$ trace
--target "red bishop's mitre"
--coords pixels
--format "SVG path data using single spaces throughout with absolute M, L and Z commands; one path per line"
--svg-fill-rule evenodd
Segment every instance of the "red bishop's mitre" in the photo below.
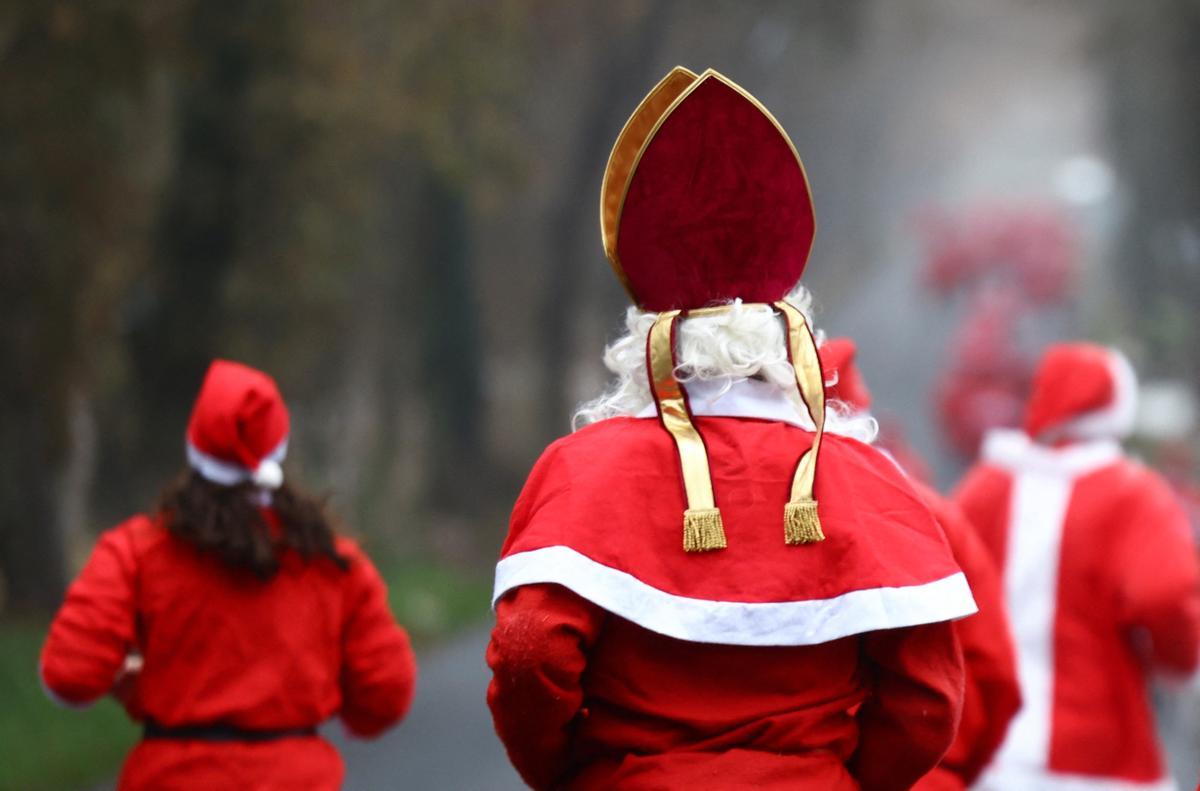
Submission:
M 281 464 L 286 454 L 290 422 L 288 411 L 274 380 L 265 373 L 241 364 L 224 360 L 215 360 L 208 370 L 194 406 L 187 429 L 187 454 L 189 463 L 200 475 L 217 484 L 228 486 L 249 482 L 264 488 L 279 488 L 283 479 Z
M 1025 432 L 1034 439 L 1095 439 L 1120 437 L 1132 430 L 1136 414 L 1137 381 L 1133 369 L 1124 355 L 1113 349 L 1090 343 L 1074 342 L 1055 344 L 1048 348 L 1038 366 L 1025 416 Z
M 634 301 L 646 311 L 694 309 L 738 299 L 753 303 L 769 303 L 782 299 L 802 277 L 816 231 L 812 199 L 803 165 L 791 141 L 771 113 L 745 90 L 712 69 L 699 75 L 677 66 L 655 87 L 634 112 L 614 145 L 602 188 L 601 223 L 606 255 Z
M 678 322 L 702 312 L 727 310 L 732 301 L 772 305 L 787 324 L 787 346 L 800 392 L 815 426 L 813 446 L 800 455 L 789 501 L 784 508 L 785 543 L 795 545 L 823 540 L 813 488 L 825 414 L 824 383 L 812 333 L 802 313 L 784 300 L 803 274 L 816 228 L 807 178 L 796 150 L 778 122 L 752 95 L 712 69 L 699 75 L 677 66 L 643 99 L 618 136 L 606 169 L 601 191 L 601 228 L 606 255 L 637 306 L 659 314 L 647 340 L 647 372 L 660 420 L 677 444 L 687 503 L 684 519 L 684 550 L 695 551 L 725 548 L 726 539 L 708 464 L 707 449 L 693 421 L 685 389 L 678 380 L 675 342 Z

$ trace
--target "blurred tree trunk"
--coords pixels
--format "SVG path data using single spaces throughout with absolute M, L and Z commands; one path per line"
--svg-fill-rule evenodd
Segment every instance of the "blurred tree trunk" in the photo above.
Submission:
M 66 580 L 61 508 L 57 496 L 63 464 L 71 451 L 70 400 L 84 392 L 95 372 L 94 358 L 104 351 L 105 307 L 121 281 L 132 252 L 123 246 L 137 195 L 129 183 L 123 146 L 129 144 L 128 109 L 138 104 L 147 72 L 145 21 L 136 8 L 27 2 L 4 9 L 0 22 L 5 34 L 0 43 L 0 318 L 0 531 L 0 568 L 7 607 L 19 610 L 49 609 L 57 604 Z
M 15 610 L 46 610 L 56 606 L 65 582 L 64 544 L 58 530 L 54 504 L 54 476 L 63 456 L 64 429 L 64 371 L 54 369 L 62 364 L 59 358 L 43 356 L 48 350 L 36 340 L 45 333 L 55 334 L 42 310 L 49 307 L 30 281 L 11 270 L 30 265 L 30 259 L 14 257 L 7 226 L 0 230 L 0 283 L 0 311 L 5 316 L 3 336 L 0 340 L 0 414 L 5 418 L 0 430 L 0 521 L 0 569 L 4 587 L 0 604 Z
M 1123 299 L 1132 316 L 1137 336 L 1146 344 L 1153 372 L 1189 379 L 1200 388 L 1200 365 L 1194 352 L 1200 340 L 1200 328 L 1195 320 L 1200 288 L 1200 148 L 1195 144 L 1200 116 L 1200 5 L 1190 0 L 1169 0 L 1156 4 L 1111 4 L 1109 24 L 1105 33 L 1110 94 L 1111 139 L 1127 206 L 1116 262 Z
M 538 398 L 544 404 L 542 432 L 547 439 L 564 433 L 571 409 L 568 385 L 574 366 L 574 329 L 582 309 L 578 283 L 586 278 L 587 267 L 595 266 L 599 256 L 585 256 L 584 249 L 601 249 L 597 221 L 600 181 L 607 156 L 623 121 L 658 78 L 651 70 L 674 4 L 665 0 L 651 4 L 632 22 L 616 19 L 605 4 L 590 6 L 593 31 L 610 25 L 628 25 L 630 29 L 594 37 L 596 48 L 587 86 L 579 88 L 579 95 L 587 97 L 577 131 L 579 139 L 560 182 L 563 188 L 547 224 L 550 256 L 541 309 L 543 386 Z
M 471 265 L 469 208 L 462 185 L 426 166 L 423 174 L 417 221 L 414 225 L 420 239 L 422 372 L 430 417 L 428 499 L 434 510 L 460 511 L 478 506 L 481 492 L 487 483 L 479 478 L 487 468 L 482 431 L 484 413 L 480 322 Z
M 177 71 L 174 162 L 152 239 L 152 271 L 140 294 L 135 296 L 128 339 L 135 399 L 127 407 L 136 411 L 137 442 L 109 449 L 111 454 L 132 453 L 105 483 L 107 487 L 127 490 L 127 498 L 144 501 L 183 460 L 182 440 L 189 409 L 210 360 L 221 351 L 225 328 L 224 287 L 236 259 L 243 224 L 247 221 L 246 188 L 255 175 L 248 128 L 254 122 L 251 92 L 256 76 L 280 53 L 288 22 L 286 5 L 277 2 L 249 4 L 233 0 L 210 0 L 193 4 Z

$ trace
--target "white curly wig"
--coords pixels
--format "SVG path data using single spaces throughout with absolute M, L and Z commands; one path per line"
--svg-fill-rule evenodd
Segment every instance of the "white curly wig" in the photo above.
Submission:
M 788 359 L 783 319 L 769 305 L 744 303 L 736 299 L 730 312 L 684 319 L 677 332 L 677 379 L 682 382 L 707 381 L 722 383 L 724 392 L 741 380 L 757 377 L 780 388 L 794 404 L 805 427 L 813 428 L 797 387 L 794 370 Z M 612 417 L 637 415 L 653 403 L 646 368 L 646 339 L 658 315 L 632 306 L 626 312 L 626 333 L 606 347 L 604 358 L 605 366 L 616 376 L 616 380 L 604 394 L 581 405 L 573 415 L 572 424 L 575 429 Z M 838 401 L 830 401 L 826 417 L 826 431 L 869 443 L 874 441 L 878 431 L 876 420 L 868 415 L 854 414 Z M 812 326 L 811 313 L 812 297 L 805 287 L 797 285 L 786 300 L 801 311 Z M 824 342 L 824 334 L 813 328 L 818 347 Z

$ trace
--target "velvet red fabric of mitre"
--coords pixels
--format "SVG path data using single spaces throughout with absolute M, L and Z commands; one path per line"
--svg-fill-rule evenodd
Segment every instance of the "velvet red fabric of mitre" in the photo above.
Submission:
M 216 459 L 254 470 L 287 438 L 290 424 L 289 414 L 275 381 L 267 374 L 245 365 L 225 360 L 215 360 L 207 372 L 188 424 L 187 439 L 198 450 Z
M 749 302 L 770 302 L 783 298 L 801 278 L 815 233 L 815 219 L 806 175 L 788 139 L 761 105 L 716 74 L 708 71 L 669 111 L 642 153 L 629 184 L 619 222 L 616 247 L 618 263 L 638 304 L 646 310 L 694 309 L 739 298 Z
M 871 394 L 856 364 L 856 344 L 850 338 L 834 338 L 826 341 L 818 350 L 822 368 L 827 381 L 825 392 L 827 399 L 840 401 L 856 412 L 868 411 L 872 402 Z
M 1101 346 L 1088 343 L 1064 343 L 1051 346 L 1045 353 L 1034 377 L 1033 388 L 1027 408 L 1025 420 L 1025 431 L 1032 437 L 1037 437 L 1047 430 L 1094 411 L 1111 406 L 1116 398 L 1117 386 L 1111 351 Z

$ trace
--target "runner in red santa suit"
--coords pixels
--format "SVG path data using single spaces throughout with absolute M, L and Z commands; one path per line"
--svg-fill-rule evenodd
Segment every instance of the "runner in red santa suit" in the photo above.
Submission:
M 1174 788 L 1165 771 L 1147 698 L 1147 675 L 1154 668 L 1185 675 L 1196 669 L 1200 639 L 1200 576 L 1185 514 L 1164 480 L 1123 456 L 1117 440 L 1133 427 L 1136 376 L 1125 358 L 1113 350 L 1085 343 L 1052 345 L 1038 366 L 1022 432 L 1000 431 L 986 437 L 981 461 L 966 477 L 955 497 L 1001 568 L 1016 641 L 1023 705 L 979 787 L 987 789 L 1097 789 L 1117 791 Z
M 284 482 L 281 465 L 287 446 L 289 415 L 272 378 L 235 362 L 215 361 L 208 372 L 188 425 L 187 452 L 191 470 L 168 488 L 155 514 L 135 517 L 103 534 L 52 624 L 41 657 L 41 678 L 50 695 L 70 705 L 87 704 L 112 691 L 144 726 L 144 738 L 127 758 L 119 782 L 119 790 L 338 789 L 344 770 L 336 749 L 315 734 L 315 726 L 337 713 L 352 734 L 372 737 L 397 722 L 408 709 L 414 689 L 415 665 L 408 638 L 389 613 L 384 584 L 366 556 L 349 540 L 336 536 L 319 503 Z
M 920 481 L 911 481 L 944 531 L 957 562 L 962 567 L 980 611 L 953 624 L 962 648 L 967 673 L 962 718 L 954 743 L 939 765 L 914 786 L 921 791 L 960 791 L 972 785 L 1000 745 L 1020 702 L 1013 643 L 999 574 L 986 548 L 957 505 Z M 831 409 L 859 417 L 869 417 L 872 395 L 856 363 L 856 346 L 849 338 L 833 338 L 819 348 Z M 891 454 L 885 440 L 878 444 Z
M 963 663 L 950 621 L 975 611 L 967 584 L 929 511 L 893 464 L 867 444 L 873 424 L 826 415 L 821 370 L 801 291 L 786 298 L 803 271 L 815 230 L 808 184 L 794 148 L 771 114 L 723 75 L 676 68 L 640 104 L 616 142 L 602 188 L 602 230 L 609 258 L 637 304 L 627 314 L 628 334 L 609 347 L 605 361 L 618 378 L 615 388 L 577 413 L 580 430 L 548 447 L 518 498 L 495 578 L 496 625 L 487 654 L 494 675 L 488 696 L 496 727 L 516 768 L 534 789 L 904 789 L 932 768 L 951 743 L 962 699 Z

